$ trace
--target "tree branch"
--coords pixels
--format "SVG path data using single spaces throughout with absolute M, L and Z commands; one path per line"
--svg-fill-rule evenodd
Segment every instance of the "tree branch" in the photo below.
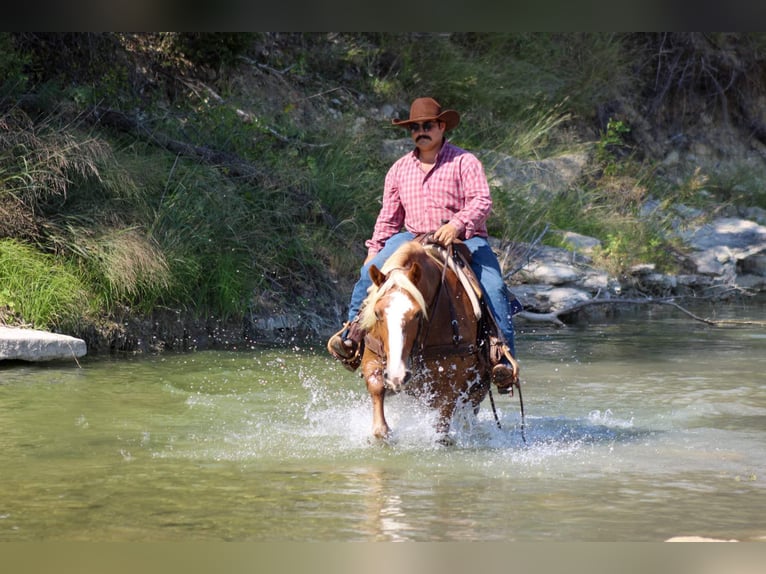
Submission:
M 766 326 L 766 321 L 752 320 L 735 320 L 727 319 L 715 320 L 698 316 L 671 299 L 640 298 L 607 299 L 593 299 L 577 303 L 560 310 L 542 313 L 523 311 L 515 316 L 531 322 L 548 322 L 560 327 L 566 326 L 560 317 L 577 312 L 586 307 L 600 305 L 641 305 L 650 304 L 672 306 L 694 320 L 713 326 L 738 325 L 745 325 Z

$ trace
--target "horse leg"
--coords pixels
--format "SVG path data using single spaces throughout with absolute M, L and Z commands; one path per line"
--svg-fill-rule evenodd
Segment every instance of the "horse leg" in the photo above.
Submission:
M 373 415 L 372 434 L 376 439 L 385 440 L 390 436 L 390 428 L 385 418 L 384 409 L 384 401 L 385 391 L 381 388 L 381 392 L 370 392 L 371 396 L 373 409 Z M 381 381 L 380 387 L 383 386 Z
M 454 439 L 448 435 L 456 406 L 458 397 L 455 393 L 450 392 L 447 396 L 441 397 L 437 404 L 435 405 L 438 413 L 438 418 L 435 427 L 437 437 L 435 442 L 447 446 L 452 446 L 454 443 Z
M 468 399 L 473 409 L 474 415 L 478 415 L 481 404 L 488 394 L 490 389 L 491 380 L 488 374 L 487 376 L 482 376 L 481 379 L 473 383 L 469 389 L 468 394 Z
M 372 412 L 373 416 L 372 429 L 373 436 L 377 439 L 384 440 L 388 438 L 390 434 L 390 428 L 385 418 L 384 407 L 385 387 L 383 373 L 383 366 L 377 357 L 363 362 L 363 373 L 366 380 L 367 389 L 372 401 Z

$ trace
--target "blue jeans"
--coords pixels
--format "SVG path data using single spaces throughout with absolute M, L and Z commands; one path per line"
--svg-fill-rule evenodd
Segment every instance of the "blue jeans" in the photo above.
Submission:
M 512 316 L 521 310 L 521 305 L 515 298 L 511 298 L 503 279 L 499 263 L 486 238 L 475 236 L 464 241 L 472 256 L 471 267 L 478 279 L 486 296 L 486 300 L 497 321 L 498 326 L 511 350 L 515 356 Z M 415 238 L 412 233 L 405 231 L 392 236 L 375 256 L 361 268 L 360 277 L 353 289 L 347 318 L 351 322 L 357 315 L 372 282 L 369 275 L 369 268 L 374 264 L 380 269 L 387 259 L 404 243 Z

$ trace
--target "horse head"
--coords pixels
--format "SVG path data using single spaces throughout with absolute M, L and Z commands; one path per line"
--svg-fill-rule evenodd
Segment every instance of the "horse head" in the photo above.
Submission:
M 369 335 L 380 344 L 384 365 L 383 375 L 385 387 L 392 392 L 399 392 L 411 377 L 411 357 L 423 329 L 424 322 L 428 320 L 428 303 L 438 287 L 439 275 L 433 264 L 418 244 L 412 244 L 409 249 L 401 250 L 386 262 L 382 269 L 372 266 L 369 271 L 373 283 L 366 301 L 362 317 L 362 323 Z

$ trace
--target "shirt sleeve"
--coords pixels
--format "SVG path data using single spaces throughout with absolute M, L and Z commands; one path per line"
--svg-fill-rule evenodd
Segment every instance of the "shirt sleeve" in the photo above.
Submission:
M 382 206 L 376 221 L 371 239 L 364 243 L 368 248 L 368 255 L 372 255 L 381 250 L 387 240 L 396 233 L 400 231 L 404 223 L 405 211 L 401 201 L 397 172 L 399 167 L 395 164 L 388 172 L 385 179 Z
M 473 237 L 478 229 L 483 229 L 491 211 L 492 201 L 488 181 L 481 163 L 473 154 L 467 153 L 461 156 L 460 174 L 466 200 L 465 207 L 453 215 L 452 221 L 458 227 L 462 237 L 466 239 Z

